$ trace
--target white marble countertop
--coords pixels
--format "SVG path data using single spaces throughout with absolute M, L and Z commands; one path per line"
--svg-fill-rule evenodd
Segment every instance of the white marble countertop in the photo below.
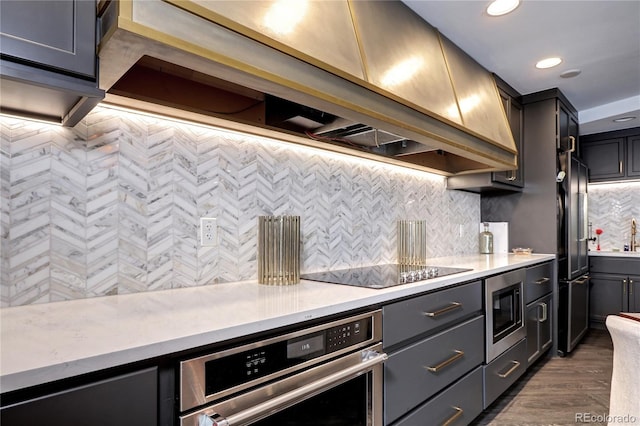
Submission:
M 431 259 L 430 264 L 471 268 L 472 271 L 384 289 L 371 289 L 307 281 L 292 286 L 276 287 L 260 285 L 255 282 L 239 282 L 125 295 L 113 296 L 0 309 L 0 390 L 6 392 L 164 355 L 326 316 L 374 305 L 521 267 L 555 259 L 555 255 L 536 254 L 525 256 L 497 255 L 473 255 Z
M 630 252 L 632 251 L 589 251 L 588 254 L 590 256 L 594 256 L 617 257 L 623 257 L 636 258 L 640 259 L 640 251 Z

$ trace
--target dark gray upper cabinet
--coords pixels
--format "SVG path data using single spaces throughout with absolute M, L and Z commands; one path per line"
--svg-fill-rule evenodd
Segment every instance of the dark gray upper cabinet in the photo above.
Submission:
M 624 178 L 625 174 L 623 168 L 624 164 L 625 138 L 613 138 L 587 143 L 583 143 L 582 150 L 583 159 L 589 165 L 590 171 L 590 181 L 612 179 L 612 180 Z
M 524 146 L 523 127 L 524 121 L 523 116 L 523 108 L 519 100 L 522 96 L 497 76 L 494 76 L 502 103 L 518 152 L 517 156 L 518 168 L 513 170 L 498 172 L 491 172 L 454 176 L 447 179 L 447 188 L 463 190 L 471 192 L 512 191 L 520 191 L 525 185 L 524 175 L 523 154 Z
M 0 83 L 3 96 L 0 100 L 0 109 L 5 113 L 61 123 L 70 126 L 77 124 L 105 95 L 98 87 L 96 63 L 96 5 L 95 1 L 72 0 L 28 1 L 4 0 L 0 4 Z
M 640 128 L 623 130 L 583 136 L 580 142 L 582 158 L 590 169 L 589 181 L 593 182 L 640 179 Z
M 96 3 L 91 1 L 72 1 L 64 0 L 30 1 L 3 0 L 0 5 L 0 41 L 2 45 L 2 54 L 40 65 L 95 78 L 95 33 Z
M 498 182 L 520 188 L 524 187 L 524 170 L 522 162 L 523 142 L 523 110 L 522 106 L 517 99 L 519 97 L 508 93 L 504 88 L 500 88 L 499 92 L 510 126 L 512 133 L 518 149 L 518 157 L 519 167 L 514 170 L 503 172 L 493 172 L 492 177 L 493 181 Z
M 559 131 L 557 141 L 557 150 L 565 152 L 575 152 L 577 156 L 579 147 L 578 140 L 578 123 L 577 116 L 571 110 L 560 101 L 558 111 Z
M 630 137 L 627 138 L 627 176 L 632 177 L 640 177 L 640 135 L 636 136 Z

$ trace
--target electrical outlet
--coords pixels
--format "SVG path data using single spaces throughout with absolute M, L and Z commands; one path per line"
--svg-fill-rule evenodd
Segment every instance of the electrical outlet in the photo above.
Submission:
M 200 236 L 201 246 L 213 246 L 217 245 L 217 224 L 215 218 L 200 218 Z

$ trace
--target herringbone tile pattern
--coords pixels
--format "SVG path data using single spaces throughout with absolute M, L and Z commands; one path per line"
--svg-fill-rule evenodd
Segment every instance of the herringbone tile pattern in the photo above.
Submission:
M 603 230 L 600 239 L 601 250 L 611 251 L 613 248 L 623 250 L 623 245 L 630 242 L 631 226 L 631 219 L 635 217 L 640 228 L 640 182 L 630 182 L 602 185 L 589 185 L 589 191 L 588 208 L 589 220 L 592 224 L 593 232 L 598 228 Z M 597 245 L 590 242 L 590 249 L 595 250 Z M 640 242 L 640 233 L 635 240 Z
M 301 215 L 303 273 L 326 269 L 394 262 L 396 257 L 396 221 L 402 219 L 426 219 L 429 224 L 429 257 L 476 252 L 480 204 L 479 195 L 445 190 L 444 178 L 255 137 L 98 107 L 73 129 L 2 117 L 0 155 L 2 261 L 1 306 L 7 306 L 256 279 L 257 219 L 260 215 Z M 215 217 L 218 225 L 218 246 L 201 247 L 198 239 L 200 217 Z

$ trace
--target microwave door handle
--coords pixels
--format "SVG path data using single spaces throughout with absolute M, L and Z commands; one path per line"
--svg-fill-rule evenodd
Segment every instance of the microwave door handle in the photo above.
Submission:
M 272 413 L 278 411 L 317 393 L 332 387 L 332 385 L 357 376 L 372 369 L 379 364 L 383 363 L 388 358 L 387 354 L 374 351 L 365 351 L 362 362 L 344 369 L 302 386 L 294 390 L 272 398 L 242 411 L 223 417 L 216 415 L 208 417 L 213 422 L 211 426 L 230 426 L 246 424 L 257 419 L 262 418 L 264 413 Z

